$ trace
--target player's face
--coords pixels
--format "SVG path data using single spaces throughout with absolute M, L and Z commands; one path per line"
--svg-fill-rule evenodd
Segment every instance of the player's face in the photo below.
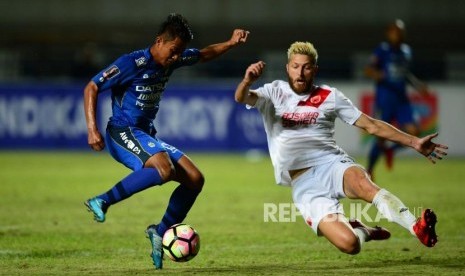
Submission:
M 169 66 L 179 59 L 182 53 L 185 49 L 187 45 L 178 36 L 173 40 L 166 40 L 161 36 L 157 38 L 155 44 L 157 55 L 155 58 L 155 61 L 160 64 L 164 67 L 168 67 Z
M 310 56 L 301 54 L 295 54 L 291 56 L 291 58 L 286 66 L 288 75 L 288 80 L 291 87 L 295 93 L 299 94 L 303 94 L 309 92 L 312 88 L 314 77 L 317 71 L 317 66 L 315 65 L 313 60 Z
M 404 38 L 404 30 L 395 25 L 390 25 L 392 26 L 389 26 L 386 32 L 386 36 L 387 40 L 391 45 L 398 46 L 403 42 Z

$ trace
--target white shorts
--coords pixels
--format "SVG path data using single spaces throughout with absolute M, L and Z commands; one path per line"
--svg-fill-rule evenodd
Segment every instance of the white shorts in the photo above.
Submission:
M 338 199 L 346 197 L 343 190 L 343 178 L 345 170 L 352 166 L 361 166 L 355 163 L 353 159 L 345 154 L 337 157 L 333 162 L 315 166 L 310 168 L 301 175 L 292 181 L 292 194 L 294 203 L 299 210 L 307 224 L 319 235 L 318 230 L 318 226 L 322 218 L 330 214 L 344 214 L 343 208 Z

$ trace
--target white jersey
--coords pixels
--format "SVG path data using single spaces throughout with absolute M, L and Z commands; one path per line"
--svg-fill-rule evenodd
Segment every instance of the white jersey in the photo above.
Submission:
M 255 106 L 262 115 L 267 136 L 268 146 L 274 169 L 276 182 L 281 185 L 290 186 L 289 170 L 301 169 L 329 162 L 333 160 L 335 156 L 347 154 L 336 144 L 334 137 L 335 121 L 336 117 L 351 125 L 360 117 L 361 111 L 353 105 L 351 101 L 337 89 L 326 86 L 316 87 L 310 95 L 298 95 L 293 91 L 288 82 L 277 80 L 252 91 L 257 94 L 258 98 Z

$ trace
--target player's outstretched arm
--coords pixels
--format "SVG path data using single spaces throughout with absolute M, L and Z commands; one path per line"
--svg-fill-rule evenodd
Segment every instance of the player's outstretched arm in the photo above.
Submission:
M 258 62 L 250 65 L 246 70 L 243 80 L 239 84 L 236 89 L 235 94 L 235 100 L 236 102 L 254 106 L 258 98 L 256 94 L 250 91 L 250 86 L 262 75 L 265 65 L 263 61 Z
M 213 59 L 223 54 L 232 48 L 238 45 L 246 42 L 249 34 L 249 31 L 244 30 L 240 29 L 235 29 L 231 37 L 228 41 L 210 45 L 200 50 L 200 61 L 205 62 Z
M 429 159 L 433 163 L 443 158 L 447 153 L 448 146 L 435 143 L 431 140 L 439 135 L 436 133 L 420 138 L 406 133 L 383 121 L 372 118 L 366 114 L 362 114 L 359 119 L 355 122 L 355 126 L 365 130 L 370 134 L 401 144 L 405 146 L 411 147 Z
M 100 151 L 105 147 L 104 140 L 101 134 L 98 129 L 96 121 L 96 114 L 98 94 L 98 88 L 96 84 L 91 80 L 84 89 L 84 109 L 86 121 L 88 132 L 88 144 L 93 150 Z

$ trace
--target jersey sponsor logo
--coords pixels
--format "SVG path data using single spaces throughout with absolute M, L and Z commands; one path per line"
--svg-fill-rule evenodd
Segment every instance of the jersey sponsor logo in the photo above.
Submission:
M 115 65 L 110 66 L 108 69 L 103 72 L 102 77 L 99 79 L 101 83 L 102 82 L 106 80 L 108 80 L 116 76 L 120 73 L 120 69 Z
M 165 85 L 165 83 L 158 83 L 160 84 L 150 85 L 137 85 L 135 89 L 138 92 L 151 92 L 160 91 L 164 89 Z
M 161 93 L 147 93 L 145 94 L 140 94 L 137 99 L 139 100 L 148 101 L 154 101 L 159 102 L 161 98 Z
M 319 87 L 314 91 L 312 93 L 308 99 L 304 101 L 300 101 L 298 104 L 298 106 L 310 106 L 318 108 L 326 99 L 327 97 L 331 92 L 330 90 L 323 89 Z
M 141 57 L 137 59 L 135 59 L 136 66 L 139 67 L 147 64 L 147 59 L 145 57 Z
M 141 149 L 138 147 L 136 145 L 133 141 L 129 139 L 126 133 L 127 132 L 121 132 L 119 134 L 124 144 L 126 144 L 126 147 L 133 152 L 137 154 L 139 154 L 141 153 Z
M 316 121 L 319 116 L 319 112 L 285 112 L 281 117 L 282 119 L 282 123 L 283 127 L 287 128 L 297 126 L 305 125 L 316 124 Z
M 138 107 L 142 110 L 153 110 L 157 108 L 158 108 L 158 103 L 160 102 L 162 93 L 161 91 L 158 91 L 154 93 L 150 91 L 156 90 L 160 86 L 158 85 L 152 85 L 150 86 L 136 86 L 136 91 L 143 92 L 150 92 L 148 93 L 142 93 L 138 95 L 137 100 L 135 104 Z
M 135 105 L 141 109 L 142 110 L 154 110 L 158 108 L 158 104 L 156 103 L 150 102 L 146 102 L 136 101 Z

